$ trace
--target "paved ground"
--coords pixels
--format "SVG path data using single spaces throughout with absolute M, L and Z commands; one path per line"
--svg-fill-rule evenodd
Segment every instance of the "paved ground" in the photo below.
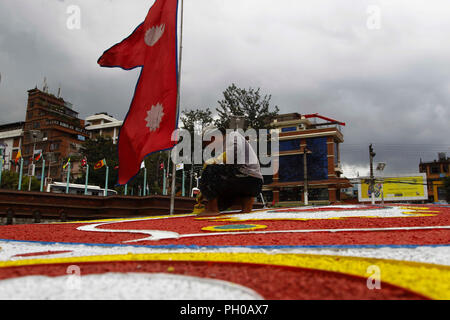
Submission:
M 0 226 L 0 299 L 265 299 L 450 299 L 450 206 L 426 205 L 395 205 L 391 206 L 343 205 L 336 206 L 290 208 L 261 210 L 246 214 L 231 213 L 214 218 L 198 218 L 192 214 L 131 219 L 63 223 Z

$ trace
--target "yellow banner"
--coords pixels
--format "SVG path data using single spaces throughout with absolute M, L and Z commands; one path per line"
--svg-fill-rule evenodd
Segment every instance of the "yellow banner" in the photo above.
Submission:
M 410 176 L 375 178 L 374 194 L 377 201 L 383 199 L 388 201 L 403 200 L 425 200 L 428 198 L 426 176 L 425 174 Z M 369 179 L 361 179 L 361 183 L 359 186 L 359 201 L 371 201 L 371 193 L 369 189 Z

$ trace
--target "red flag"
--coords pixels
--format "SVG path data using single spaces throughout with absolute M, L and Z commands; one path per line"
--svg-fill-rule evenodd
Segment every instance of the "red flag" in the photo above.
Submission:
M 163 170 L 164 168 L 164 163 L 161 163 L 160 166 L 160 170 Z
M 139 172 L 141 162 L 146 156 L 154 152 L 171 148 L 176 144 L 171 140 L 171 136 L 177 125 L 177 36 L 177 12 L 178 0 L 156 0 L 143 23 L 137 27 L 130 36 L 104 53 L 97 62 L 104 67 L 120 67 L 124 69 L 132 69 L 136 67 L 142 67 L 141 72 L 130 108 L 120 131 L 118 144 L 119 162 L 119 175 L 118 184 L 123 185 Z
M 38 153 L 35 157 L 34 159 L 37 163 L 41 158 L 42 156 L 42 152 Z

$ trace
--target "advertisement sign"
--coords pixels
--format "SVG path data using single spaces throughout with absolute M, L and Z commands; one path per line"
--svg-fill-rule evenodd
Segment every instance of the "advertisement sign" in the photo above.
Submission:
M 390 201 L 422 200 L 428 200 L 426 173 L 416 173 L 418 174 L 400 176 L 399 175 L 388 177 L 375 177 L 374 193 L 376 202 L 381 200 Z M 360 202 L 371 201 L 370 181 L 368 177 L 364 178 L 361 178 L 358 187 L 358 198 Z

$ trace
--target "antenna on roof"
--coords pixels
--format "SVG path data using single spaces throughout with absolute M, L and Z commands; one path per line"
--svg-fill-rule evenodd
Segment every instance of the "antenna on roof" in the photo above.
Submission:
M 48 78 L 44 77 L 43 86 L 43 91 L 47 93 L 48 93 L 48 88 L 47 79 Z
M 57 92 L 57 97 L 60 98 L 61 94 L 61 84 L 59 84 L 58 93 Z

